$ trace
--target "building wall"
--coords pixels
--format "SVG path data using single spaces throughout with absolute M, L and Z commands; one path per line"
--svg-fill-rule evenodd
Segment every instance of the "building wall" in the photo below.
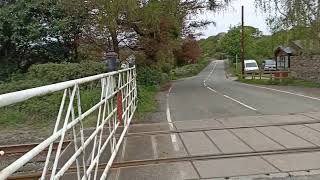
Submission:
M 292 76 L 297 78 L 300 79 L 308 80 L 309 81 L 320 82 L 320 55 L 315 55 L 317 56 L 292 56 L 291 59 L 291 67 L 290 69 L 292 73 Z

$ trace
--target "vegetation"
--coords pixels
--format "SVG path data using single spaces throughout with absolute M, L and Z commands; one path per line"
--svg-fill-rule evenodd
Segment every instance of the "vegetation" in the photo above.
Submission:
M 306 49 L 304 53 L 320 53 L 320 35 L 319 37 L 320 29 L 320 4 L 318 0 L 263 0 L 255 0 L 257 5 L 266 13 L 269 15 L 267 21 L 271 30 L 273 33 L 280 32 L 290 32 L 294 31 L 295 36 L 300 36 L 300 40 L 305 40 L 305 46 L 312 44 L 312 51 Z
M 0 2 L 0 81 L 9 81 L 12 74 L 21 73 L 26 73 L 33 64 L 41 64 L 49 62 L 58 63 L 68 62 L 75 63 L 92 60 L 101 61 L 105 52 L 112 48 L 122 57 L 132 54 L 143 57 L 137 62 L 144 66 L 151 66 L 163 71 L 171 72 L 169 70 L 181 62 L 192 60 L 193 63 L 198 57 L 186 52 L 191 49 L 185 47 L 193 41 L 188 41 L 196 28 L 200 28 L 212 23 L 207 21 L 189 21 L 189 18 L 207 9 L 215 11 L 224 6 L 228 0 L 218 2 L 214 0 L 205 1 L 199 0 L 184 1 L 180 0 L 153 0 L 149 1 L 131 0 L 120 0 L 94 1 L 76 0 L 64 1 L 54 0 L 50 1 L 46 0 L 5 0 Z
M 223 50 L 220 44 L 222 39 L 226 33 L 221 33 L 215 36 L 208 37 L 207 39 L 203 39 L 199 40 L 199 44 L 203 52 L 202 52 L 204 57 L 213 57 L 217 59 L 224 59 L 225 52 Z
M 80 78 L 104 72 L 105 68 L 105 65 L 101 63 L 90 62 L 84 63 L 47 64 L 32 65 L 28 73 L 24 74 L 24 76 L 18 75 L 12 77 L 12 81 L 6 83 L 0 84 L 0 94 L 41 86 L 58 82 Z M 62 92 L 58 92 L 50 95 L 31 99 L 22 103 L 19 103 L 12 106 L 5 107 L 0 109 L 1 116 L 0 119 L 0 126 L 12 126 L 29 124 L 35 126 L 47 126 L 55 120 L 62 96 Z M 81 90 L 82 110 L 87 110 L 98 102 L 100 97 L 100 88 L 96 85 L 99 83 L 92 83 L 85 86 L 81 86 Z
M 210 61 L 206 58 L 202 58 L 199 62 L 195 64 L 191 64 L 176 68 L 171 71 L 171 78 L 174 80 L 181 78 L 189 77 L 194 76 L 198 74 L 208 65 Z
M 179 66 L 191 64 L 196 64 L 201 55 L 201 51 L 194 35 L 195 29 L 204 27 L 213 22 L 192 20 L 189 18 L 205 10 L 217 11 L 228 4 L 228 0 L 222 1 L 210 0 L 206 1 L 198 0 L 185 1 L 181 0 L 152 0 L 148 1 L 136 0 L 118 0 L 96 1 L 74 0 L 67 1 L 51 0 L 5 0 L 0 2 L 0 94 L 11 92 L 102 73 L 106 68 L 102 62 L 106 52 L 112 49 L 119 54 L 120 60 L 124 60 L 131 55 L 135 55 L 138 68 L 139 100 L 140 105 L 138 111 L 145 112 L 154 110 L 155 104 L 154 96 L 161 85 L 170 80 L 171 71 Z M 4 127 L 8 125 L 41 124 L 49 123 L 56 114 L 61 97 L 61 93 L 55 93 L 50 96 L 35 98 L 23 103 L 1 109 L 0 125 Z M 99 88 L 95 83 L 82 87 L 83 108 L 88 107 L 99 98 Z
M 120 60 L 124 60 L 131 55 L 135 55 L 138 68 L 139 92 L 144 95 L 139 97 L 141 106 L 138 110 L 143 112 L 152 110 L 154 106 L 153 96 L 160 86 L 169 80 L 195 75 L 208 64 L 207 58 L 223 59 L 230 58 L 233 65 L 236 57 L 240 54 L 240 26 L 231 27 L 228 32 L 197 41 L 194 34 L 196 29 L 204 27 L 213 22 L 189 19 L 206 10 L 218 11 L 230 4 L 228 0 L 219 1 L 215 0 L 148 0 L 115 0 L 97 1 L 75 0 L 64 1 L 54 0 L 2 0 L 0 6 L 0 94 L 82 77 L 104 72 L 105 66 L 102 62 L 106 52 L 112 49 L 119 54 Z M 249 26 L 245 27 L 245 41 L 246 49 L 245 58 L 260 60 L 273 57 L 273 50 L 280 45 L 287 45 L 291 40 L 306 39 L 320 41 L 319 32 L 319 4 L 313 0 L 283 0 L 279 1 L 271 0 L 256 0 L 257 4 L 267 13 L 271 14 L 268 22 L 273 31 L 271 36 L 263 35 L 259 29 Z M 0 118 L 0 122 L 24 122 L 20 115 L 34 116 L 41 117 L 42 107 L 48 107 L 50 112 L 57 108 L 52 105 L 59 101 L 60 95 L 54 94 L 45 98 L 37 98 L 25 104 L 19 104 L 12 107 L 13 111 L 6 111 L 6 115 Z M 96 98 L 96 93 L 88 93 L 85 97 L 84 106 Z M 84 93 L 98 89 L 94 84 L 84 87 Z
M 159 86 L 139 86 L 138 90 L 139 101 L 139 105 L 137 111 L 140 115 L 142 114 L 156 111 L 157 105 L 157 103 L 155 99 L 156 94 L 158 93 L 160 89 Z
M 306 35 L 300 32 L 306 32 L 308 28 L 294 28 L 290 30 L 286 31 L 284 30 L 276 32 L 271 35 L 263 35 L 259 29 L 249 26 L 245 26 L 245 37 L 244 41 L 245 47 L 245 59 L 254 59 L 260 62 L 266 59 L 270 59 L 274 58 L 274 50 L 279 46 L 285 46 L 290 45 L 291 41 L 305 39 Z M 222 33 L 216 36 L 208 37 L 210 38 L 200 40 L 200 47 L 204 50 L 204 54 L 208 56 L 213 56 L 219 59 L 231 59 L 235 64 L 237 56 L 239 61 L 240 57 L 240 42 L 241 36 L 240 32 L 241 28 L 240 26 L 234 26 L 236 27 L 231 27 L 227 33 Z

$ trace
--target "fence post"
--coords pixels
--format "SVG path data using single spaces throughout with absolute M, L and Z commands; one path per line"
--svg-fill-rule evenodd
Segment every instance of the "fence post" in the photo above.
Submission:
M 260 80 L 262 79 L 262 71 L 259 72 Z

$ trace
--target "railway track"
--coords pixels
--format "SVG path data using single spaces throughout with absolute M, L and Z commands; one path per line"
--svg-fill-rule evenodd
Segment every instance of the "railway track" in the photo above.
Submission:
M 0 169 L 4 168 L 9 165 L 34 148 L 38 145 L 40 145 L 37 143 L 33 143 L 29 144 L 24 144 L 14 145 L 2 146 L 0 147 L 0 151 L 3 151 L 4 153 L 0 158 Z M 47 149 L 39 154 L 19 170 L 20 171 L 15 174 L 28 174 L 32 171 L 35 172 L 40 171 L 43 167 L 46 160 L 47 153 Z M 64 149 L 69 145 L 71 141 L 65 141 L 63 144 L 62 148 Z M 56 150 L 58 146 L 59 142 L 57 142 L 53 144 L 53 149 Z M 35 179 L 34 177 L 36 176 L 32 175 L 30 176 L 31 178 L 30 179 Z M 24 176 L 26 175 L 22 175 L 23 179 L 29 179 Z
M 30 144 L 22 144 L 14 145 L 0 146 L 0 151 L 3 151 L 4 153 L 3 157 L 4 156 L 20 154 L 24 154 L 36 147 L 40 143 L 32 143 Z M 62 147 L 64 148 L 72 141 L 64 141 Z M 59 142 L 55 142 L 53 145 L 53 149 L 57 149 Z M 1 159 L 1 155 L 0 157 Z
M 175 157 L 169 158 L 151 159 L 137 160 L 120 162 L 116 162 L 112 165 L 111 169 L 116 169 L 134 167 L 150 165 L 161 164 L 180 162 L 191 161 L 201 160 L 224 159 L 229 158 L 252 157 L 272 155 L 287 154 L 301 153 L 314 152 L 320 152 L 320 147 L 314 147 L 310 148 L 298 148 L 281 150 L 259 151 L 254 152 L 234 153 L 212 154 L 195 156 Z M 37 173 L 31 173 L 20 175 L 13 176 L 7 179 L 10 180 L 26 180 L 37 179 L 41 177 L 41 173 L 39 172 L 35 172 Z M 74 174 L 78 171 L 76 167 L 71 167 L 67 172 L 67 174 Z M 99 170 L 103 171 L 105 167 L 108 164 L 104 163 L 100 163 Z
M 198 128 L 187 129 L 179 130 L 158 131 L 146 132 L 139 132 L 129 133 L 125 136 L 128 137 L 135 136 L 154 135 L 161 134 L 182 133 L 189 132 L 204 131 L 219 130 L 228 129 L 232 129 L 253 128 L 261 127 L 276 126 L 281 126 L 294 125 L 311 124 L 315 124 L 320 123 L 320 121 L 316 121 L 308 122 L 300 121 L 302 122 L 298 122 L 278 123 L 270 123 L 258 125 L 232 126 L 218 127 Z M 31 150 L 38 145 L 38 143 L 34 143 L 32 144 L 20 144 L 16 145 L 0 146 L 0 151 L 4 151 L 4 156 L 8 155 L 17 154 L 23 154 Z M 65 147 L 70 143 L 73 141 L 69 140 L 63 143 L 63 147 Z M 59 142 L 55 142 L 53 148 L 56 149 L 57 147 Z
M 159 131 L 154 131 L 148 132 L 150 131 L 142 132 L 137 132 L 130 133 L 130 130 L 129 132 L 126 136 L 126 137 L 139 136 L 148 136 L 152 135 L 169 134 L 179 133 L 194 132 L 204 131 L 221 130 L 243 129 L 252 128 L 267 127 L 274 126 L 278 127 L 283 126 L 297 125 L 312 124 L 319 124 L 320 122 L 319 120 L 314 120 L 316 121 L 311 121 L 305 122 L 307 121 L 302 121 L 283 123 L 270 123 L 257 125 L 253 125 L 233 126 L 226 126 L 218 127 L 198 128 L 185 129 L 179 130 L 180 129 L 175 130 Z
M 282 154 L 304 153 L 307 152 L 320 152 L 320 147 L 313 147 L 311 148 L 303 148 L 291 149 L 279 150 L 265 151 L 261 151 L 242 153 L 218 154 L 212 154 L 197 156 L 174 157 L 172 158 L 150 159 L 138 160 L 122 162 L 116 162 L 112 165 L 112 169 L 124 168 L 157 164 L 169 163 L 178 162 L 189 161 L 202 160 L 215 159 L 236 158 L 241 157 L 260 156 Z M 302 122 L 285 123 L 271 123 L 259 125 L 237 126 L 232 126 L 208 128 L 189 129 L 179 130 L 158 131 L 129 133 L 125 137 L 138 136 L 146 136 L 163 134 L 180 133 L 188 132 L 205 131 L 227 129 L 232 129 L 251 128 L 273 126 L 299 125 L 302 124 L 313 124 L 320 123 L 319 121 L 308 122 Z M 4 146 L 0 147 L 0 152 L 1 150 L 5 151 L 5 156 L 12 155 L 18 155 L 29 151 L 39 144 L 26 144 L 24 145 L 20 145 Z M 9 178 L 10 179 L 21 179 L 26 180 L 33 179 L 37 179 L 41 176 L 41 172 L 29 172 L 22 172 Z M 77 169 L 75 167 L 71 167 L 67 173 L 76 173 Z M 99 165 L 102 171 L 106 165 L 106 164 L 102 163 Z M 63 143 L 64 148 L 72 141 L 67 141 Z M 40 158 L 35 161 L 38 162 L 43 162 L 46 159 Z M 58 143 L 54 143 L 54 149 L 58 148 L 57 147 Z M 0 156 L 0 160 L 3 157 L 3 156 Z

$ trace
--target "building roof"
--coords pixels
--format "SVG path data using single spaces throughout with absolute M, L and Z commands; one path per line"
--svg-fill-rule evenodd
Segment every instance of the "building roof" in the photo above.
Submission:
M 293 48 L 289 47 L 278 46 L 280 47 L 276 48 L 275 52 L 277 53 L 279 51 L 283 51 L 288 54 L 294 54 L 295 52 L 295 50 Z

